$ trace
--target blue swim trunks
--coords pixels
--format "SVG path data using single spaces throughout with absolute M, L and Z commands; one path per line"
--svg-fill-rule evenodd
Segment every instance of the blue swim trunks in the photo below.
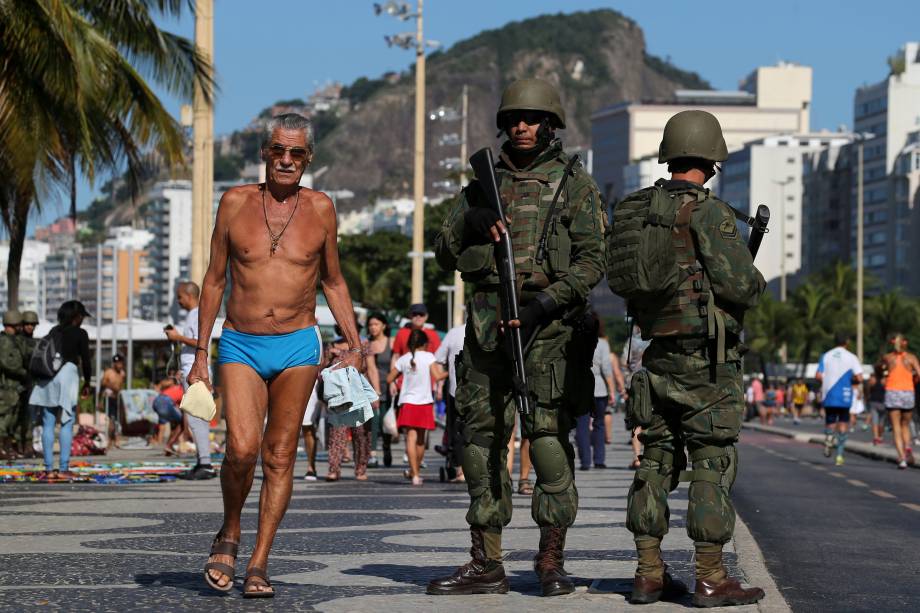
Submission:
M 223 328 L 219 344 L 218 364 L 239 363 L 250 366 L 263 380 L 270 380 L 286 369 L 301 366 L 317 366 L 320 362 L 322 351 L 322 341 L 318 325 L 286 334 L 270 335 L 256 335 Z

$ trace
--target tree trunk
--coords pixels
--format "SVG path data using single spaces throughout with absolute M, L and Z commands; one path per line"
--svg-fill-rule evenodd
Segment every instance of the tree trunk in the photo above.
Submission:
M 76 224 L 77 216 L 77 183 L 75 167 L 75 158 L 72 152 L 70 159 L 70 209 L 69 213 L 72 221 Z
M 799 378 L 804 378 L 807 369 L 807 365 L 809 360 L 812 346 L 812 342 L 809 338 L 804 345 L 802 356 L 801 369 L 799 373 Z
M 10 239 L 8 264 L 7 269 L 8 303 L 8 309 L 19 309 L 19 292 L 21 264 L 27 227 L 28 214 L 32 200 L 30 196 L 20 195 L 15 198 L 12 214 L 9 219 L 8 228 Z

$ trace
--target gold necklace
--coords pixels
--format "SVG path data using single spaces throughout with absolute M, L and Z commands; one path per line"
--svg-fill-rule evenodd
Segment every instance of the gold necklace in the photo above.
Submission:
M 299 197 L 300 193 L 299 186 L 298 189 L 295 204 L 288 219 L 283 226 L 279 233 L 276 235 L 272 230 L 267 217 L 267 212 L 265 202 L 265 193 L 268 189 L 266 183 L 262 193 L 262 203 L 264 220 L 269 234 L 271 243 L 270 252 L 270 256 L 274 256 L 279 244 L 280 240 L 292 219 L 295 212 L 296 212 L 299 202 Z

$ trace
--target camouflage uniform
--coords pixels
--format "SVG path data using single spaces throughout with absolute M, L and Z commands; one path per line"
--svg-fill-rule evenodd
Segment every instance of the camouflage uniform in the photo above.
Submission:
M 764 597 L 760 588 L 743 589 L 736 579 L 729 578 L 722 562 L 722 547 L 733 535 L 735 512 L 729 497 L 738 469 L 737 441 L 744 412 L 741 357 L 745 350 L 740 341 L 745 310 L 756 305 L 766 285 L 739 231 L 734 210 L 697 183 L 671 179 L 630 195 L 617 205 L 609 241 L 608 283 L 629 298 L 628 306 L 645 339 L 652 339 L 641 360 L 645 371 L 634 376 L 630 397 L 632 419 L 644 428 L 639 437 L 645 448 L 627 498 L 627 527 L 634 535 L 639 561 L 630 602 L 645 604 L 676 597 L 687 588 L 670 576 L 661 558 L 660 541 L 668 531 L 668 494 L 681 481 L 690 481 L 685 527 L 695 544 L 696 587 L 692 603 L 698 607 L 753 603 Z M 727 150 L 718 120 L 708 112 L 692 110 L 676 114 L 666 124 L 659 153 L 659 163 L 667 162 L 671 173 L 708 179 L 715 174 L 715 162 L 726 160 Z
M 24 388 L 23 384 L 27 379 L 27 372 L 24 366 L 21 346 L 16 336 L 5 332 L 0 334 L 0 438 L 10 447 L 13 438 L 17 436 L 19 420 L 19 408 L 20 396 Z
M 526 369 L 530 390 L 536 399 L 534 414 L 522 418 L 522 435 L 532 441 L 531 452 L 537 478 L 532 499 L 532 517 L 538 525 L 566 528 L 575 521 L 578 499 L 573 477 L 573 450 L 568 438 L 577 413 L 591 405 L 590 364 L 592 352 L 575 346 L 578 342 L 570 320 L 562 315 L 580 315 L 589 293 L 603 275 L 605 264 L 603 237 L 606 222 L 597 187 L 585 170 L 577 163 L 560 197 L 547 241 L 547 254 L 541 265 L 536 262 L 535 254 L 549 206 L 569 159 L 556 139 L 526 168 L 516 168 L 509 157 L 510 146 L 506 143 L 496 166 L 500 192 L 506 208 L 522 303 L 547 297 L 555 304 L 554 319 L 539 331 L 527 354 Z M 464 214 L 470 206 L 485 206 L 480 188 L 475 181 L 462 191 L 438 238 L 435 254 L 444 270 L 459 270 L 468 288 L 466 338 L 457 376 L 456 407 L 464 426 L 463 468 L 472 502 L 466 517 L 469 524 L 495 534 L 510 522 L 512 510 L 510 477 L 506 469 L 507 443 L 513 430 L 515 409 L 509 374 L 514 368 L 500 345 L 498 278 L 491 244 L 464 246 Z
M 26 371 L 26 378 L 20 398 L 18 412 L 16 438 L 21 450 L 28 455 L 33 451 L 33 429 L 35 418 L 29 404 L 29 398 L 31 394 L 33 383 L 29 370 L 29 365 L 33 351 L 39 340 L 24 333 L 16 337 L 23 359 L 23 366 Z M 37 325 L 39 321 L 36 312 L 26 310 L 23 314 L 23 324 Z

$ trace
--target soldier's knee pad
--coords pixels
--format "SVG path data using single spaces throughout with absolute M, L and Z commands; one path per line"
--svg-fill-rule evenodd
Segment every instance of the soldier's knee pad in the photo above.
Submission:
M 489 461 L 490 450 L 475 444 L 468 444 L 464 446 L 462 456 L 462 464 L 464 476 L 468 486 L 468 491 L 472 497 L 480 496 L 490 488 Z
M 532 463 L 537 476 L 538 485 L 547 493 L 559 493 L 564 491 L 572 484 L 573 478 L 565 446 L 562 442 L 554 436 L 543 436 L 531 440 L 530 451 Z

